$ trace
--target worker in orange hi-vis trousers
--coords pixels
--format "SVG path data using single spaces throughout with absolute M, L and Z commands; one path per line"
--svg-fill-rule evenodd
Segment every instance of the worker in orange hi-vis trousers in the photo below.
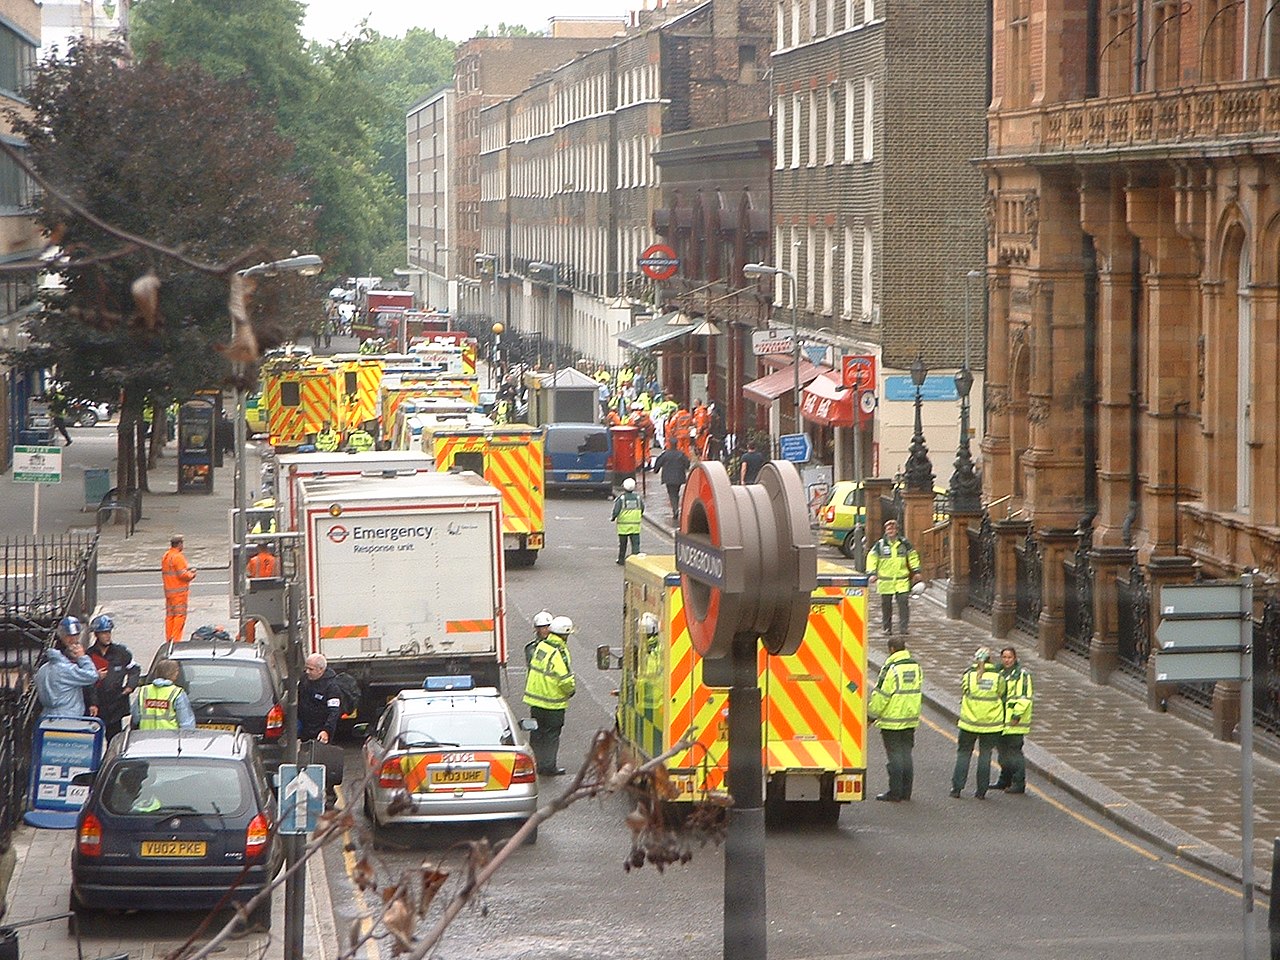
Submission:
M 173 535 L 170 548 L 164 555 L 161 565 L 165 598 L 165 641 L 181 642 L 188 611 L 189 584 L 197 575 L 196 569 L 189 565 L 184 553 L 184 536 Z
M 699 458 L 706 459 L 711 436 L 710 426 L 711 422 L 711 414 L 709 409 L 700 399 L 695 402 L 693 413 L 696 435 L 696 447 Z
M 693 444 L 695 428 L 694 419 L 688 410 L 681 406 L 671 417 L 667 425 L 668 439 L 668 447 L 673 445 L 683 453 L 691 462 L 695 458 Z

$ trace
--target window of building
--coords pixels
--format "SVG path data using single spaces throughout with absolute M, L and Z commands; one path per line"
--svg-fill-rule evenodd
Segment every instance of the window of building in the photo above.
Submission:
M 823 26 L 824 33 L 828 35 L 832 34 L 836 31 L 835 22 L 836 0 L 826 0 L 825 15 L 825 20 Z
M 876 16 L 875 0 L 865 0 L 864 5 L 864 23 L 869 23 L 875 20 Z
M 7 156 L 0 156 L 0 208 L 9 211 L 31 209 L 35 202 L 36 192 L 34 184 L 29 175 Z M 9 138 L 6 138 L 10 145 L 23 148 L 23 145 Z
M 824 163 L 831 166 L 835 160 L 835 119 L 837 100 L 837 88 L 831 84 L 827 89 L 824 123 L 825 137 L 825 150 Z
M 805 238 L 806 254 L 806 264 L 805 283 L 806 293 L 805 306 L 810 312 L 815 312 L 817 308 L 816 295 L 817 266 L 817 257 L 816 232 L 813 227 L 808 227 Z
M 847 319 L 851 319 L 854 315 L 854 278 L 853 274 L 854 232 L 852 226 L 846 226 L 844 230 L 844 239 L 842 255 L 843 277 L 843 316 Z
M 790 231 L 789 259 L 788 268 L 792 276 L 796 281 L 793 285 L 793 291 L 792 304 L 798 300 L 798 291 L 800 256 L 800 249 L 802 242 L 800 228 L 793 226 Z
M 784 279 L 779 273 L 773 276 L 774 288 L 773 301 L 776 306 L 783 306 L 783 293 Z M 784 230 L 780 227 L 775 228 L 774 249 L 778 256 L 781 257 L 784 246 Z
M 740 45 L 738 49 L 738 79 L 740 84 L 752 84 L 758 80 L 756 59 L 757 53 L 755 45 Z
M 1030 101 L 1030 62 L 1028 42 L 1029 8 L 1030 0 L 1007 0 L 1009 14 L 1005 33 L 1007 70 L 1005 99 L 1008 106 L 1022 106 Z
M 796 46 L 800 41 L 801 4 L 804 0 L 791 0 L 791 23 L 790 46 Z
M 807 167 L 816 167 L 819 151 L 819 136 L 820 130 L 818 118 L 818 97 L 816 89 L 808 94 L 808 156 Z
M 1100 91 L 1103 96 L 1116 96 L 1130 92 L 1133 57 L 1133 6 L 1131 0 L 1107 0 L 1105 30 L 1102 39 Z
M 776 125 L 775 144 L 776 153 L 775 162 L 775 169 L 783 169 L 786 164 L 786 99 L 781 96 L 777 98 L 775 109 L 775 121 Z
M 819 0 L 809 0 L 808 9 L 808 39 L 812 39 L 818 36 L 818 18 Z
M 1240 6 L 1238 0 L 1209 0 L 1204 10 L 1206 30 L 1202 55 L 1206 81 L 1226 81 L 1238 79 L 1240 71 L 1237 66 L 1237 53 L 1238 13 Z
M 833 280 L 834 254 L 834 238 L 832 229 L 826 228 L 823 232 L 822 269 L 822 313 L 827 316 L 831 316 L 833 312 L 834 285 Z
M 844 144 L 843 163 L 853 163 L 855 155 L 855 81 L 846 79 L 844 89 Z
M 861 290 L 861 320 L 868 323 L 872 321 L 873 309 L 874 242 L 873 233 L 870 226 L 865 226 L 863 236 Z
M 801 134 L 801 93 L 797 92 L 792 95 L 791 157 L 790 168 L 795 169 L 800 167 Z
M 846 30 L 852 28 L 857 21 L 857 4 L 858 0 L 845 0 L 844 9 L 844 25 Z
M 785 35 L 786 8 L 784 2 L 778 2 L 776 6 L 775 48 L 780 50 L 786 48 Z
M 863 85 L 863 103 L 862 158 L 864 162 L 870 162 L 874 160 L 874 129 L 875 107 L 875 81 L 871 78 L 865 78 Z

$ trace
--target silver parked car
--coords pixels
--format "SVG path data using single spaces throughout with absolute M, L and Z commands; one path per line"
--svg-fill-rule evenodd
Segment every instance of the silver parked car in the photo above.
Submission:
M 364 809 L 375 831 L 388 825 L 507 821 L 519 824 L 536 811 L 538 796 L 536 763 L 524 731 L 533 721 L 519 721 L 494 687 L 473 687 L 470 677 L 427 678 L 422 689 L 402 690 L 389 704 L 362 747 L 365 766 Z M 536 830 L 528 839 L 536 841 Z

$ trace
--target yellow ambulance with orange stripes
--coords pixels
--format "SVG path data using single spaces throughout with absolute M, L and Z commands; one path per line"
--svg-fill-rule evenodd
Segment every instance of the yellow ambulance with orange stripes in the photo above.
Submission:
M 834 825 L 844 804 L 864 800 L 866 778 L 867 686 L 866 623 L 868 591 L 867 578 L 823 561 L 812 597 L 807 632 L 796 654 L 771 657 L 759 646 L 759 681 L 762 694 L 766 820 L 772 824 L 799 817 Z M 673 556 L 635 555 L 625 561 L 622 667 L 616 719 L 621 737 L 640 759 L 655 757 L 688 736 L 694 747 L 673 756 L 666 765 L 682 802 L 725 791 L 728 766 L 727 689 L 711 686 L 704 675 L 704 660 L 692 649 L 680 581 Z M 618 665 L 606 646 L 597 651 L 601 668 Z
M 434 460 L 436 469 L 444 473 L 455 468 L 471 471 L 483 477 L 503 494 L 503 545 L 508 565 L 532 567 L 545 543 L 545 490 L 544 467 L 545 429 L 521 424 L 475 426 L 453 425 L 447 422 L 423 428 L 421 435 L 422 450 Z

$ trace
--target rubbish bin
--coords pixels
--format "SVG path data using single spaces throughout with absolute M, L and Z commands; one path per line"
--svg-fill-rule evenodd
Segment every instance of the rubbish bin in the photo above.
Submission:
M 619 483 L 626 478 L 635 476 L 638 465 L 638 441 L 640 432 L 638 427 L 629 425 L 610 426 L 614 477 L 612 482 Z
M 86 468 L 84 474 L 84 509 L 88 510 L 95 509 L 101 504 L 111 488 L 110 475 L 110 470 L 106 468 Z

